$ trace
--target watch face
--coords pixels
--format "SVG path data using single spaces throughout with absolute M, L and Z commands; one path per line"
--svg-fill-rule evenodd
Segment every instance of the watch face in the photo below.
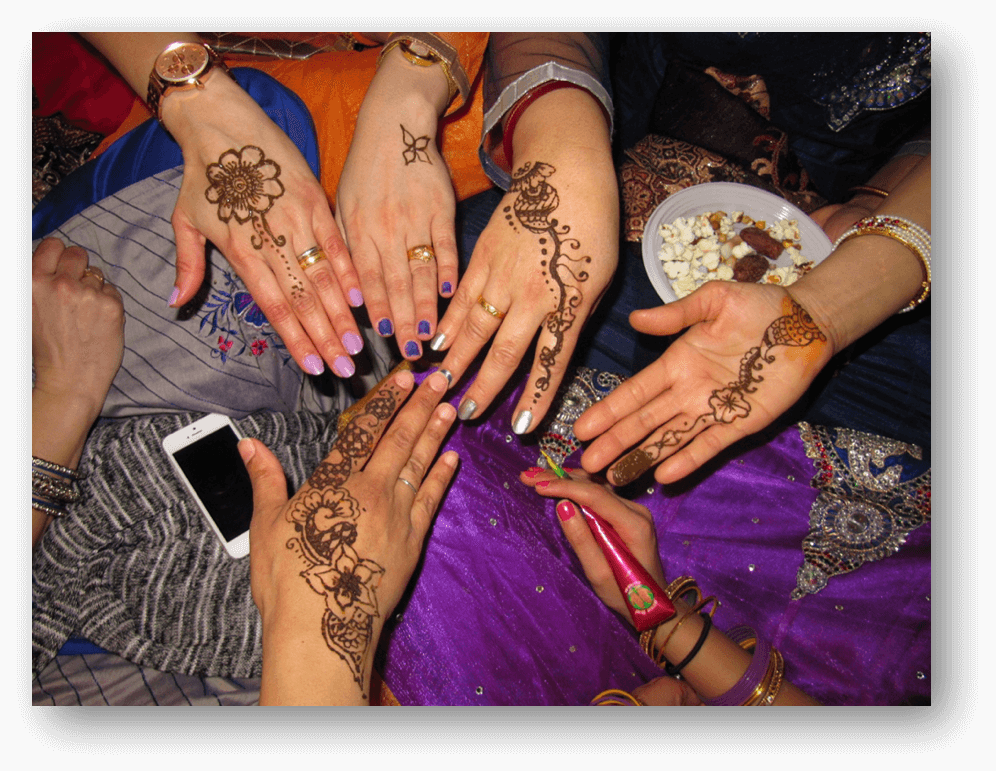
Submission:
M 203 46 L 193 43 L 187 43 L 164 51 L 158 58 L 155 66 L 157 74 L 168 82 L 183 82 L 197 75 L 203 71 L 208 61 L 207 51 Z

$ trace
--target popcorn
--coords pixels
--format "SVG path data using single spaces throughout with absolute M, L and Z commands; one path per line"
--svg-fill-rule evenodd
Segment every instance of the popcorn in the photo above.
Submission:
M 736 261 L 754 250 L 741 240 L 734 225 L 759 227 L 783 245 L 791 265 L 779 266 L 774 263 L 757 282 L 783 286 L 789 286 L 812 268 L 814 264 L 803 256 L 799 243 L 801 236 L 797 220 L 778 220 L 769 225 L 762 220 L 756 221 L 742 211 L 735 211 L 729 214 L 718 210 L 687 218 L 679 218 L 671 223 L 661 223 L 659 230 L 663 243 L 658 253 L 664 271 L 677 297 L 684 297 L 706 282 L 714 280 L 733 281 Z

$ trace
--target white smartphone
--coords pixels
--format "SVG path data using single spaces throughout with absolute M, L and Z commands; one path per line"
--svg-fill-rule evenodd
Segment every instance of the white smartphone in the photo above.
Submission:
M 221 541 L 228 554 L 235 558 L 247 556 L 249 549 L 249 527 L 253 511 L 251 481 L 236 446 L 242 437 L 232 419 L 220 414 L 212 413 L 164 438 L 163 447 L 176 474 L 194 499 L 209 525 Z

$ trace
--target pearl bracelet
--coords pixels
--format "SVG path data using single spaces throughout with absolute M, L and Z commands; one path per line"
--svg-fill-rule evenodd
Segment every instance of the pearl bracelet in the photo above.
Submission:
M 841 235 L 833 245 L 834 250 L 852 237 L 871 234 L 889 237 L 903 244 L 919 259 L 924 269 L 925 279 L 921 284 L 921 290 L 899 313 L 911 311 L 925 301 L 929 296 L 931 288 L 931 237 L 929 232 L 920 225 L 904 218 L 886 215 L 874 215 L 861 219 Z

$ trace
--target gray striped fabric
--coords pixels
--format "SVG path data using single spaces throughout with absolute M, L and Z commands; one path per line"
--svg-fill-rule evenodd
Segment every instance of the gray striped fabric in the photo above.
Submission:
M 105 421 L 92 431 L 80 467 L 87 477 L 83 484 L 86 497 L 48 527 L 33 552 L 32 613 L 32 664 L 36 674 L 46 667 L 73 632 L 132 662 L 166 672 L 199 676 L 258 677 L 261 671 L 260 620 L 250 594 L 249 560 L 229 557 L 173 473 L 160 443 L 165 436 L 196 419 L 200 414 L 166 414 Z M 337 414 L 320 415 L 304 412 L 285 414 L 260 412 L 237 422 L 244 435 L 258 438 L 274 451 L 284 467 L 291 492 L 299 487 L 327 453 L 335 437 Z

